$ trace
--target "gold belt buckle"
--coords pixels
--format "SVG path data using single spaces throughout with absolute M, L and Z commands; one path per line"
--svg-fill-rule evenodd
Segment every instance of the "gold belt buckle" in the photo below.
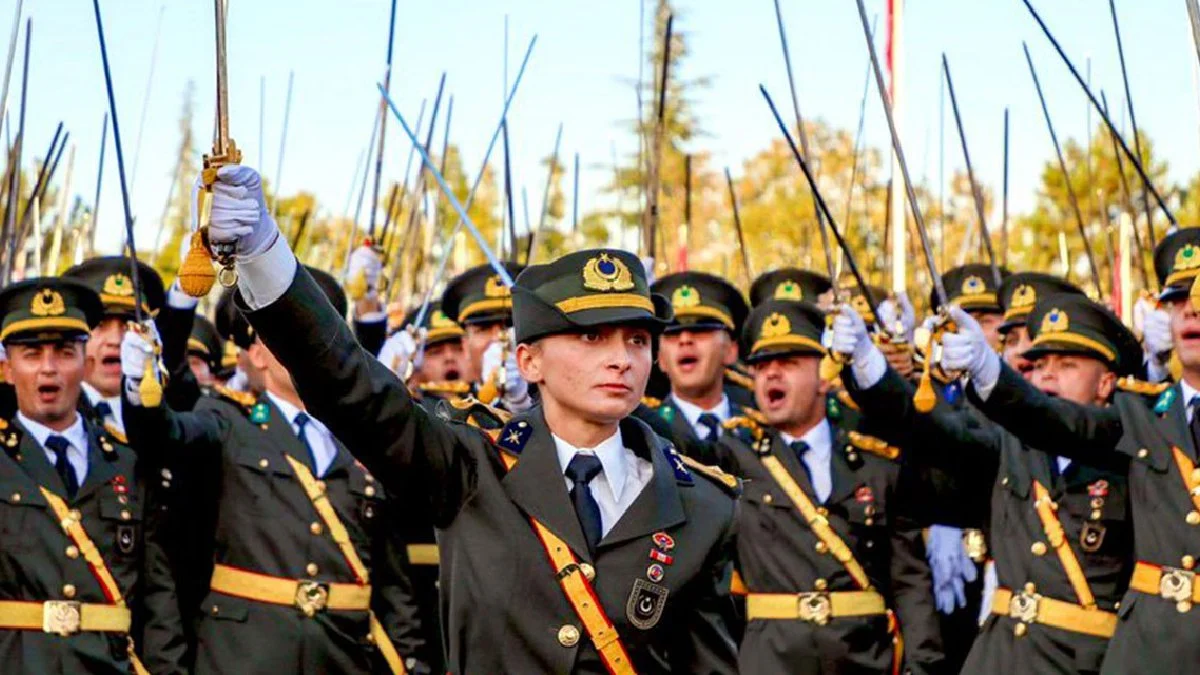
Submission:
M 76 601 L 48 601 L 43 603 L 43 622 L 42 629 L 44 633 L 55 634 L 65 637 L 79 633 L 81 629 L 81 603 Z
M 1009 604 L 1009 617 L 1025 623 L 1032 623 L 1036 622 L 1041 598 L 1039 594 L 1023 591 L 1020 593 L 1014 593 Z
M 1192 602 L 1195 580 L 1195 572 L 1167 567 L 1163 567 L 1159 587 L 1159 593 L 1164 599 L 1177 602 Z
M 828 593 L 822 592 L 799 593 L 797 597 L 799 618 L 804 621 L 812 622 L 818 625 L 827 625 L 832 615 L 831 600 Z
M 327 584 L 311 581 L 298 582 L 294 603 L 296 607 L 300 609 L 307 617 L 311 617 L 326 608 L 329 596 L 329 588 Z

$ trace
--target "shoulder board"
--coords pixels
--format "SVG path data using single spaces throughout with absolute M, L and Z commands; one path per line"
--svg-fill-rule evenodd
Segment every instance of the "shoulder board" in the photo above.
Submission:
M 854 448 L 891 460 L 897 459 L 900 454 L 900 449 L 887 443 L 881 439 L 854 431 L 850 431 L 848 434 L 849 441 Z
M 678 455 L 683 463 L 694 472 L 704 476 L 720 486 L 726 492 L 736 497 L 741 493 L 740 481 L 734 476 L 725 472 L 718 467 L 704 464 L 686 455 Z
M 733 368 L 726 368 L 724 374 L 726 380 L 738 386 L 752 391 L 754 388 L 754 383 L 752 378 L 745 374 L 740 372 Z
M 440 394 L 453 394 L 464 395 L 470 392 L 470 384 L 462 381 L 443 381 L 441 382 L 430 382 L 419 384 L 418 389 L 422 392 Z
M 128 445 L 128 441 L 127 436 L 113 425 L 109 423 L 105 423 L 103 426 L 104 432 L 123 445 Z M 106 441 L 107 440 L 104 435 L 100 435 L 100 441 Z
M 1157 396 L 1174 385 L 1170 381 L 1158 383 L 1152 383 L 1136 379 L 1131 376 L 1128 376 L 1118 379 L 1117 384 L 1118 389 L 1132 393 L 1150 396 Z
M 734 416 L 722 424 L 723 428 L 732 432 L 740 430 L 744 430 L 748 431 L 754 440 L 761 438 L 763 432 L 760 412 L 753 415 Z
M 837 390 L 836 397 L 837 401 L 842 405 L 855 411 L 860 411 L 859 406 L 854 401 L 850 394 L 844 389 Z
M 241 407 L 250 408 L 254 406 L 257 402 L 257 398 L 253 393 L 234 390 L 222 385 L 214 384 L 212 388 L 213 392 L 218 396 L 228 400 Z
M 641 400 L 642 404 L 650 408 L 659 408 L 662 404 L 662 400 L 660 399 L 648 396 L 644 396 Z
M 439 416 L 448 421 L 461 423 L 487 431 L 503 427 L 511 417 L 510 413 L 487 405 L 469 395 L 461 397 L 444 399 L 438 403 L 437 410 Z
M 3 420 L 5 425 L 0 430 L 0 443 L 10 455 L 16 453 L 23 434 L 20 428 L 7 420 Z

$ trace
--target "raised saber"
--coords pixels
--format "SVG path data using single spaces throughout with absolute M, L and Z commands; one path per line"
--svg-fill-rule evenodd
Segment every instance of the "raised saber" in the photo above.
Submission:
M 1131 129 L 1134 137 L 1134 149 L 1138 156 L 1142 157 L 1142 147 L 1127 72 L 1119 22 L 1115 7 L 1115 0 L 1109 0 L 1109 5 L 1114 31 L 1127 108 L 1129 113 Z M 1153 225 L 1153 218 L 1149 197 L 1143 189 L 1143 207 L 1147 222 L 1147 229 L 1152 249 L 1157 243 Z

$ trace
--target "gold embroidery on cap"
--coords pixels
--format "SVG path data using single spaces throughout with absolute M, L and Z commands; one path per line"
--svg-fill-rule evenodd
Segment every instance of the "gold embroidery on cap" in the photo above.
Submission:
M 127 276 L 121 273 L 117 273 L 108 276 L 104 282 L 102 293 L 115 296 L 133 296 L 133 285 L 131 279 Z
M 61 294 L 56 291 L 47 288 L 40 291 L 34 295 L 30 309 L 31 313 L 36 316 L 56 316 L 65 313 L 65 304 Z
M 1174 271 L 1194 269 L 1200 266 L 1200 247 L 1193 244 L 1186 244 L 1176 253 L 1174 261 Z
M 783 336 L 791 333 L 791 327 L 789 319 L 781 313 L 775 312 L 768 316 L 762 325 L 760 332 L 760 338 L 769 338 Z
M 508 287 L 504 285 L 503 281 L 497 274 L 488 278 L 484 287 L 484 295 L 489 298 L 505 297 L 511 295 L 511 291 Z
M 626 291 L 634 288 L 633 275 L 626 265 L 619 259 L 606 253 L 602 253 L 597 257 L 588 260 L 582 271 L 584 288 L 589 290 L 602 291 Z
M 1036 304 L 1037 298 L 1036 290 L 1031 285 L 1021 284 L 1014 292 L 1011 299 L 1010 306 L 1023 308 L 1032 306 Z
M 701 298 L 699 292 L 694 288 L 687 285 L 683 285 L 676 289 L 672 295 L 672 305 L 676 310 L 696 307 L 701 304 Z
M 430 316 L 430 325 L 434 328 L 451 328 L 455 326 L 454 322 L 450 320 L 444 312 L 440 310 L 435 310 Z
M 774 293 L 774 299 L 800 301 L 803 299 L 803 294 L 802 287 L 797 283 L 791 280 L 787 280 L 778 285 Z
M 1043 318 L 1040 329 L 1040 333 L 1063 332 L 1067 330 L 1069 326 L 1069 320 L 1066 312 L 1057 308 L 1053 308 Z
M 962 283 L 961 290 L 964 295 L 972 295 L 986 292 L 986 287 L 985 283 L 981 277 L 972 275 L 967 277 Z

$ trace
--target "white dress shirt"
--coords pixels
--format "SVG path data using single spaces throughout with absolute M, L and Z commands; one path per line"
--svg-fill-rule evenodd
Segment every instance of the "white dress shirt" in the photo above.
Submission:
M 1185 380 L 1181 379 L 1179 384 L 1181 388 L 1182 403 L 1184 407 L 1186 420 L 1190 425 L 1193 415 L 1193 410 L 1190 404 L 1193 397 L 1200 395 L 1200 391 L 1194 388 Z
M 832 431 L 827 419 L 823 419 L 800 438 L 796 439 L 784 433 L 780 434 L 787 445 L 797 440 L 802 440 L 808 444 L 809 448 L 804 454 L 802 459 L 809 471 L 810 479 L 819 502 L 825 502 L 832 493 Z
M 18 411 L 17 418 L 20 423 L 34 438 L 42 448 L 49 463 L 53 466 L 56 461 L 55 453 L 46 447 L 46 441 L 52 435 L 58 435 L 63 437 L 71 444 L 67 451 L 67 459 L 74 470 L 79 486 L 84 485 L 88 468 L 88 436 L 82 415 L 77 414 L 74 423 L 64 431 L 56 431 L 30 419 Z
M 574 484 L 565 476 L 566 468 L 576 454 L 592 455 L 600 460 L 602 470 L 587 484 L 600 509 L 602 530 L 602 537 L 607 534 L 650 482 L 653 476 L 653 463 L 641 458 L 624 446 L 619 431 L 593 448 L 578 448 L 552 434 L 565 483 L 569 491 Z
M 723 394 L 720 402 L 713 409 L 706 409 L 684 400 L 672 394 L 670 399 L 683 414 L 685 418 L 694 431 L 697 437 L 703 440 L 716 440 L 708 438 L 708 429 L 698 421 L 701 414 L 708 413 L 715 415 L 722 424 L 731 418 L 731 407 L 727 395 Z
M 120 393 L 113 397 L 105 397 L 93 386 L 86 382 L 82 382 L 82 388 L 89 401 L 93 407 L 101 402 L 105 402 L 109 407 L 111 412 L 103 418 L 103 422 L 117 431 L 122 435 L 125 435 L 125 428 L 123 420 L 123 413 Z
M 337 446 L 331 433 L 327 427 L 310 414 L 303 410 L 268 391 L 267 396 L 280 411 L 283 417 L 289 422 L 294 433 L 299 434 L 299 428 L 296 422 L 296 416 L 303 411 L 309 418 L 304 430 L 304 436 L 312 450 L 315 462 L 315 474 L 318 478 L 325 473 L 337 455 Z

